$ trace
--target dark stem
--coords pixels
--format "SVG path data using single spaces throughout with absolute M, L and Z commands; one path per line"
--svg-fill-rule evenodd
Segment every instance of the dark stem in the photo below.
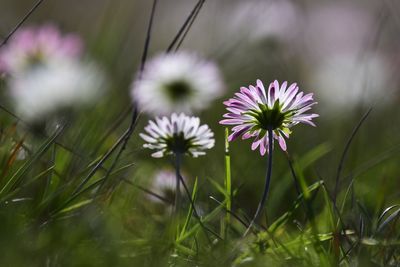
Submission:
M 99 191 L 107 180 L 109 175 L 115 167 L 120 157 L 125 149 L 128 142 L 131 136 L 134 131 L 139 114 L 139 111 L 135 102 L 134 104 L 132 114 L 132 119 L 128 129 L 125 132 L 113 146 L 102 158 L 96 165 L 89 174 L 82 182 L 74 192 L 73 194 L 77 194 L 90 179 L 96 173 L 98 169 L 102 167 L 104 163 L 114 152 L 118 148 L 121 144 L 121 146 L 108 171 L 105 178 L 101 184 L 97 192 Z M 148 48 L 150 43 L 151 31 L 157 3 L 158 0 L 154 0 L 153 3 L 148 26 L 144 48 L 141 61 L 140 72 L 139 77 L 144 68 L 148 52 Z
M 184 41 L 186 36 L 190 30 L 199 13 L 201 9 L 203 4 L 204 4 L 205 0 L 204 0 L 202 1 L 201 1 L 194 14 L 191 20 L 184 33 L 183 34 L 182 38 L 180 40 L 175 49 L 175 52 L 177 52 L 181 46 L 183 42 Z
M 22 25 L 35 11 L 42 3 L 45 0 L 38 0 L 34 5 L 27 13 L 19 22 L 10 32 L 3 40 L 0 44 L 0 48 L 5 45 L 12 36 Z
M 152 29 L 153 21 L 158 0 L 154 0 L 153 3 L 150 18 L 147 30 L 146 39 L 145 41 L 143 53 L 141 58 L 141 62 L 139 76 L 140 77 L 144 69 L 147 58 L 149 45 L 150 43 Z
M 168 47 L 166 51 L 167 53 L 171 52 L 171 51 L 175 45 L 179 40 L 179 39 L 182 35 L 192 19 L 195 15 L 197 11 L 198 8 L 200 8 L 205 0 L 199 0 L 193 9 L 176 35 L 171 43 Z M 183 41 L 182 39 L 181 42 Z
M 270 185 L 270 181 L 272 173 L 272 164 L 273 144 L 273 132 L 271 128 L 269 128 L 268 131 L 268 161 L 266 177 L 265 182 L 264 191 L 261 200 L 258 205 L 256 212 L 249 226 L 246 230 L 243 236 L 244 237 L 246 236 L 251 228 L 257 220 L 261 213 L 265 204 L 266 198 L 267 200 Z
M 180 207 L 180 198 L 181 200 L 180 193 L 180 176 L 181 158 L 182 157 L 181 153 L 177 152 L 176 154 L 175 152 L 175 167 L 176 179 L 175 198 L 175 205 L 174 203 L 175 209 L 175 215 L 177 215 L 179 211 Z

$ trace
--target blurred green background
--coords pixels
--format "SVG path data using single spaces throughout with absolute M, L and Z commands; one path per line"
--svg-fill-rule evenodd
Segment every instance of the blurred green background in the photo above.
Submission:
M 340 159 L 347 140 L 363 115 L 372 107 L 371 112 L 352 142 L 341 177 L 341 198 L 353 178 L 352 200 L 343 216 L 349 222 L 357 225 L 359 213 L 358 202 L 373 219 L 385 208 L 400 201 L 399 153 L 400 145 L 399 73 L 400 61 L 400 3 L 394 0 L 378 1 L 316 1 L 311 0 L 289 1 L 258 1 L 208 0 L 204 5 L 180 49 L 197 52 L 218 63 L 223 73 L 227 91 L 225 96 L 215 102 L 210 109 L 197 115 L 215 131 L 216 147 L 205 156 L 197 159 L 185 158 L 182 168 L 191 185 L 197 176 L 199 184 L 197 203 L 206 214 L 218 205 L 210 196 L 222 200 L 223 196 L 210 184 L 210 179 L 224 185 L 224 128 L 217 124 L 225 110 L 221 101 L 228 98 L 242 86 L 253 84 L 257 78 L 267 83 L 274 80 L 297 82 L 302 90 L 315 93 L 315 100 L 320 103 L 314 109 L 321 115 L 316 121 L 317 127 L 297 126 L 288 142 L 288 152 L 301 167 L 308 185 L 322 179 L 332 192 Z M 85 40 L 87 53 L 103 67 L 109 80 L 109 92 L 93 107 L 77 112 L 57 142 L 74 149 L 74 153 L 58 146 L 51 181 L 54 197 L 44 198 L 41 178 L 20 186 L 13 196 L 2 200 L 0 207 L 0 266 L 162 266 L 171 264 L 168 236 L 163 208 L 153 204 L 137 186 L 151 188 L 155 172 L 172 167 L 169 159 L 152 159 L 149 151 L 142 148 L 143 142 L 138 136 L 149 118 L 143 114 L 118 164 L 107 193 L 97 201 L 53 218 L 51 214 L 70 195 L 72 190 L 90 169 L 89 164 L 108 150 L 128 126 L 129 117 L 119 125 L 114 124 L 130 105 L 130 85 L 140 63 L 152 1 L 126 0 L 45 1 L 24 25 L 54 24 L 64 31 L 78 33 Z M 250 149 L 250 141 L 231 142 L 232 183 L 237 192 L 233 199 L 233 209 L 253 215 L 262 192 L 267 158 Z M 191 0 L 162 0 L 157 7 L 148 57 L 164 51 L 196 3 Z M 289 209 L 297 195 L 284 152 L 275 149 L 271 190 L 267 203 L 268 221 L 272 222 Z M 46 139 L 33 135 L 8 113 L 0 110 L 0 173 L 4 167 L 16 143 L 22 140 L 31 150 L 27 158 L 16 162 L 1 179 L 16 172 Z M 0 37 L 5 37 L 33 5 L 31 0 L 0 0 Z M 51 166 L 52 147 L 24 174 L 24 181 L 37 177 Z M 5 91 L 6 83 L 1 81 L 0 105 L 12 111 Z M 323 201 L 316 200 L 313 207 L 317 217 L 325 218 Z M 89 198 L 93 192 L 89 190 L 72 204 Z M 300 225 L 306 214 L 300 210 L 295 218 Z M 287 228 L 294 231 L 299 226 L 290 221 Z M 203 265 L 216 266 L 212 256 Z M 214 253 L 222 253 L 226 248 L 221 245 Z M 101 178 L 105 172 L 101 169 L 94 178 Z M 104 165 L 110 167 L 111 160 Z

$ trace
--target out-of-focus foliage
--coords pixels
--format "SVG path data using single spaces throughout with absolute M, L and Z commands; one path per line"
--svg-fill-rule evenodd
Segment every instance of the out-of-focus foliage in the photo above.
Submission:
M 152 159 L 138 135 L 150 118 L 141 115 L 132 137 L 112 171 L 108 172 L 117 153 L 113 153 L 92 176 L 91 171 L 129 126 L 130 85 L 140 65 L 152 1 L 111 0 L 45 1 L 25 23 L 37 25 L 52 22 L 67 32 L 77 32 L 85 40 L 88 53 L 101 64 L 110 81 L 107 93 L 93 106 L 71 114 L 68 121 L 57 127 L 51 124 L 41 132 L 34 131 L 23 121 L 14 116 L 13 106 L 7 94 L 5 77 L 0 77 L 0 264 L 6 266 L 345 266 L 398 266 L 400 262 L 400 225 L 399 162 L 400 158 L 399 59 L 400 4 L 394 0 L 380 1 L 353 0 L 349 1 L 255 1 L 206 1 L 180 49 L 197 52 L 217 62 L 221 68 L 229 92 L 198 116 L 215 132 L 216 147 L 199 159 L 183 158 L 183 173 L 202 223 L 195 214 L 185 192 L 179 218 L 171 216 L 173 196 L 167 194 L 164 201 L 153 201 L 150 196 L 156 172 L 172 167 L 170 158 Z M 267 82 L 276 79 L 297 82 L 304 92 L 314 92 L 320 118 L 316 119 L 317 128 L 299 126 L 288 142 L 288 152 L 292 161 L 293 173 L 285 153 L 275 150 L 271 188 L 262 224 L 255 232 L 241 238 L 261 196 L 267 159 L 250 150 L 250 141 L 236 141 L 230 144 L 229 159 L 225 158 L 225 129 L 217 124 L 224 112 L 222 101 L 232 96 L 240 87 L 255 83 L 257 78 Z M 194 0 L 160 0 L 156 10 L 149 53 L 149 57 L 165 50 L 195 4 Z M 0 36 L 4 38 L 34 4 L 29 0 L 1 0 L 0 5 Z M 344 158 L 343 152 L 353 130 L 370 107 L 372 111 L 355 135 Z M 334 188 L 338 171 L 340 179 L 336 201 Z M 230 162 L 230 178 L 227 184 L 226 161 Z M 343 169 L 337 170 L 343 157 Z

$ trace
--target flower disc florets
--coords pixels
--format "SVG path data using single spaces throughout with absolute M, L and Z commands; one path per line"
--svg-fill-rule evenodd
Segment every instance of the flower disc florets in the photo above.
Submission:
M 231 129 L 233 131 L 227 140 L 232 141 L 241 135 L 244 140 L 255 136 L 255 139 L 252 145 L 252 151 L 260 146 L 260 152 L 263 156 L 268 150 L 268 131 L 271 130 L 275 139 L 277 139 L 282 149 L 286 151 L 286 143 L 284 137 L 288 138 L 291 132 L 290 128 L 300 122 L 314 126 L 312 119 L 319 116 L 316 114 L 303 114 L 318 102 L 313 101 L 313 93 L 304 95 L 304 93 L 299 91 L 297 84 L 293 83 L 289 87 L 286 81 L 280 86 L 277 80 L 271 83 L 267 93 L 261 81 L 257 80 L 257 86 L 241 87 L 240 92 L 236 93 L 235 97 L 224 102 L 229 112 L 223 115 L 225 119 L 220 121 L 221 124 L 228 125 L 237 125 Z
M 160 118 L 156 117 L 155 122 L 150 120 L 148 126 L 145 127 L 146 134 L 139 134 L 147 142 L 143 147 L 158 151 L 152 154 L 153 157 L 159 158 L 169 154 L 186 154 L 195 157 L 205 154 L 204 150 L 211 149 L 214 145 L 215 141 L 213 137 L 213 134 L 207 125 L 200 125 L 200 119 L 196 117 L 189 117 L 182 113 L 179 115 L 173 113 L 170 118 L 166 117 Z

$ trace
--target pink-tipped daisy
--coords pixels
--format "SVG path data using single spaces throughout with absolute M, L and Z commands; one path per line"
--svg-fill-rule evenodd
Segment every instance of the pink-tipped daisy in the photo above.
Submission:
M 80 38 L 75 34 L 64 34 L 54 26 L 47 25 L 40 27 L 32 27 L 22 28 L 14 34 L 8 43 L 0 49 L 0 74 L 3 72 L 7 74 L 8 95 L 10 96 L 17 114 L 24 120 L 33 123 L 42 122 L 65 110 L 70 110 L 75 107 L 92 103 L 103 93 L 105 79 L 103 73 L 95 63 L 83 59 L 82 50 L 83 44 Z
M 169 117 L 161 117 L 163 118 L 156 117 L 155 122 L 150 120 L 148 126 L 145 127 L 146 134 L 139 134 L 147 142 L 144 147 L 157 151 L 151 156 L 158 158 L 171 154 L 186 154 L 196 158 L 200 155 L 205 155 L 205 150 L 210 149 L 214 146 L 215 141 L 213 137 L 214 135 L 207 125 L 200 125 L 200 119 L 197 117 L 189 117 L 182 113 L 178 115 L 174 112 L 169 119 Z
M 220 121 L 220 124 L 227 125 L 235 125 L 232 129 L 232 134 L 227 138 L 231 142 L 241 135 L 243 139 L 255 138 L 251 147 L 253 151 L 259 147 L 261 155 L 265 155 L 268 151 L 269 143 L 268 130 L 272 130 L 274 139 L 277 139 L 282 150 L 286 151 L 286 143 L 285 138 L 288 138 L 291 132 L 290 128 L 299 123 L 303 123 L 315 126 L 311 119 L 318 117 L 318 114 L 305 114 L 305 112 L 310 110 L 314 104 L 318 104 L 313 99 L 313 93 L 306 94 L 300 92 L 296 82 L 290 85 L 285 81 L 281 85 L 276 80 L 270 84 L 267 92 L 262 82 L 257 80 L 257 86 L 241 87 L 240 92 L 235 93 L 235 97 L 223 102 L 229 112 L 223 115 L 224 119 Z
M 14 34 L 6 46 L 0 49 L 0 72 L 4 72 L 11 75 L 36 65 L 40 65 L 50 59 L 56 59 L 61 62 L 65 60 L 76 59 L 80 57 L 82 53 L 83 43 L 77 34 L 67 34 L 63 35 L 58 29 L 58 28 L 52 25 L 46 25 L 39 27 L 28 27 L 22 28 Z

